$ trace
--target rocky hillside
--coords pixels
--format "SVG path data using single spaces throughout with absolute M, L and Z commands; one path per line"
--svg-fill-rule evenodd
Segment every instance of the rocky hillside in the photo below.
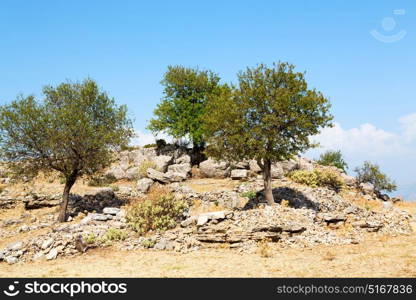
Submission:
M 148 249 L 186 252 L 222 245 L 238 251 L 255 252 L 259 243 L 276 243 L 284 247 L 309 247 L 320 244 L 343 244 L 360 243 L 367 235 L 412 234 L 416 218 L 406 210 L 402 210 L 396 199 L 377 193 L 371 185 L 365 184 L 358 187 L 354 178 L 333 167 L 323 167 L 308 159 L 298 158 L 273 165 L 273 193 L 276 204 L 268 207 L 264 201 L 260 169 L 255 161 L 233 163 L 208 159 L 193 167 L 191 150 L 181 147 L 168 145 L 162 149 L 143 148 L 120 152 L 112 166 L 101 175 L 94 179 L 94 185 L 101 184 L 107 187 L 94 187 L 87 193 L 71 195 L 69 211 L 70 215 L 69 223 L 57 224 L 55 207 L 59 204 L 61 187 L 55 184 L 55 193 L 40 192 L 36 190 L 18 191 L 19 185 L 6 177 L 2 179 L 4 186 L 0 198 L 0 240 L 14 242 L 0 245 L 0 260 L 11 264 L 21 262 L 44 259 L 51 260 L 61 256 L 76 255 L 94 247 L 113 245 L 125 250 Z M 130 205 L 145 200 L 149 192 L 154 194 L 161 185 L 168 190 L 176 200 L 186 202 L 186 208 L 180 216 L 176 227 L 166 231 L 153 230 L 143 235 L 134 231 L 126 216 Z M 342 181 L 342 189 L 335 189 L 330 186 L 310 186 L 296 182 L 287 175 L 296 170 L 308 171 L 321 170 L 329 171 Z M 23 212 L 10 219 L 9 212 L 19 209 Z M 204 188 L 196 188 L 198 184 Z

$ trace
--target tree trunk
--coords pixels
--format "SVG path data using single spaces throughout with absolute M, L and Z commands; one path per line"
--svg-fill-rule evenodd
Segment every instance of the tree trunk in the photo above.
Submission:
M 62 200 L 60 208 L 58 219 L 59 222 L 65 222 L 66 220 L 66 213 L 69 200 L 69 195 L 70 191 L 76 180 L 76 173 L 73 173 L 72 175 L 67 178 L 66 179 Z
M 264 192 L 265 198 L 269 206 L 274 204 L 274 200 L 272 192 L 272 184 L 271 167 L 272 163 L 269 159 L 265 159 L 263 165 L 263 172 L 264 188 Z

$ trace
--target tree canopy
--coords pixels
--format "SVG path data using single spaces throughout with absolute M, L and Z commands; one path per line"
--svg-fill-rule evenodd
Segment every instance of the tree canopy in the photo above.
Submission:
M 158 105 L 154 112 L 155 118 L 151 119 L 149 124 L 148 129 L 155 133 L 163 132 L 175 138 L 188 138 L 193 144 L 195 148 L 203 148 L 205 144 L 205 138 L 202 123 L 206 105 L 208 98 L 217 93 L 220 79 L 218 75 L 210 71 L 188 68 L 181 66 L 169 66 L 161 83 L 164 87 L 164 96 L 162 100 Z
M 44 99 L 40 102 L 36 101 L 34 96 L 25 97 L 21 96 L 9 104 L 0 107 L 0 147 L 1 155 L 16 175 L 35 175 L 40 171 L 49 171 L 54 170 L 60 172 L 66 180 L 59 220 L 65 221 L 69 192 L 78 177 L 85 174 L 91 174 L 107 166 L 111 161 L 112 152 L 127 144 L 133 134 L 131 122 L 127 116 L 127 110 L 125 106 L 118 106 L 105 92 L 101 91 L 93 80 L 88 79 L 80 83 L 65 82 L 55 87 L 47 86 L 43 88 Z
M 354 169 L 357 174 L 357 179 L 359 183 L 369 183 L 373 184 L 375 190 L 379 192 L 384 191 L 390 192 L 395 191 L 397 187 L 394 181 L 390 179 L 387 175 L 380 171 L 380 167 L 376 164 L 372 163 L 366 160 L 363 165 Z
M 320 157 L 317 161 L 320 165 L 327 166 L 334 166 L 344 171 L 345 173 L 348 168 L 348 165 L 344 159 L 342 155 L 341 151 L 332 151 L 330 150 L 320 155 Z
M 253 68 L 249 68 L 238 74 L 238 85 L 234 87 L 223 87 L 218 97 L 214 97 L 208 102 L 207 111 L 204 121 L 207 138 L 207 153 L 214 157 L 238 161 L 242 159 L 256 159 L 263 172 L 265 184 L 265 195 L 269 204 L 274 203 L 271 187 L 271 167 L 272 163 L 289 159 L 298 154 L 316 145 L 310 141 L 309 136 L 319 133 L 320 128 L 331 125 L 332 117 L 329 112 L 330 106 L 329 100 L 320 92 L 314 89 L 309 89 L 303 73 L 295 72 L 294 66 L 288 63 L 278 62 L 271 67 L 261 64 Z

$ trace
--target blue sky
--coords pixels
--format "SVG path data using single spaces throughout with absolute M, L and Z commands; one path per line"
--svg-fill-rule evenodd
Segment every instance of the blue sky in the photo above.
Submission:
M 367 158 L 378 162 L 386 172 L 396 179 L 403 189 L 416 184 L 415 172 L 416 158 L 416 109 L 414 88 L 416 84 L 416 1 L 210 1 L 125 1 L 37 1 L 1 0 L 0 5 L 0 103 L 11 102 L 19 93 L 40 95 L 41 87 L 46 84 L 57 84 L 67 79 L 80 80 L 88 76 L 94 79 L 120 103 L 128 105 L 143 142 L 151 139 L 145 128 L 155 106 L 160 99 L 162 90 L 159 83 L 168 64 L 179 64 L 211 69 L 219 73 L 224 82 L 234 81 L 238 71 L 261 62 L 270 63 L 280 60 L 292 62 L 301 71 L 307 70 L 307 81 L 331 99 L 337 126 L 317 137 L 323 146 L 321 150 L 307 153 L 313 157 L 326 148 L 340 148 L 353 168 Z M 399 36 L 397 41 L 388 44 L 371 35 L 372 29 L 388 38 Z

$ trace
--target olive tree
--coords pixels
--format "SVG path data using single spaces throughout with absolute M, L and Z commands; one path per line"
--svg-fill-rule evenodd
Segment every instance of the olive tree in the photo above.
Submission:
M 344 171 L 345 173 L 348 168 L 348 165 L 344 159 L 342 154 L 340 150 L 336 151 L 329 150 L 324 153 L 320 155 L 319 159 L 317 161 L 318 164 L 325 166 L 334 166 Z
M 397 187 L 396 183 L 385 174 L 381 171 L 379 165 L 370 162 L 366 160 L 363 165 L 354 169 L 357 174 L 357 179 L 358 183 L 369 183 L 373 184 L 375 190 L 379 192 L 384 191 L 391 192 L 396 191 Z
M 219 96 L 211 99 L 207 107 L 207 112 L 205 116 L 205 129 L 207 136 L 207 153 L 213 157 L 227 159 L 234 161 L 245 159 L 255 159 L 262 170 L 264 182 L 265 197 L 269 205 L 274 203 L 271 180 L 271 168 L 273 163 L 290 159 L 294 156 L 316 145 L 310 141 L 309 137 L 318 133 L 320 128 L 331 125 L 332 117 L 329 112 L 330 106 L 329 100 L 320 92 L 314 89 L 309 89 L 303 73 L 295 72 L 293 64 L 279 62 L 270 67 L 262 64 L 238 73 L 238 86 L 223 87 Z
M 9 104 L 0 107 L 0 148 L 2 159 L 7 162 L 13 173 L 18 176 L 35 176 L 39 172 L 58 171 L 65 179 L 65 183 L 58 221 L 65 222 L 70 190 L 78 178 L 83 175 L 90 175 L 109 165 L 111 161 L 112 152 L 127 144 L 133 134 L 131 122 L 127 116 L 126 106 L 117 106 L 114 100 L 98 88 L 97 84 L 92 79 L 87 79 L 81 83 L 66 82 L 55 87 L 47 86 L 43 88 L 44 101 L 37 101 L 34 96 L 24 97 L 20 96 Z
M 219 82 L 220 78 L 214 72 L 179 66 L 169 66 L 161 83 L 164 88 L 164 96 L 162 100 L 154 111 L 155 117 L 151 119 L 149 124 L 148 129 L 155 133 L 163 132 L 175 138 L 188 138 L 193 144 L 194 150 L 199 151 L 203 149 L 205 145 L 204 133 L 202 125 L 202 118 L 205 112 L 206 103 L 208 98 L 215 94 L 219 86 Z

